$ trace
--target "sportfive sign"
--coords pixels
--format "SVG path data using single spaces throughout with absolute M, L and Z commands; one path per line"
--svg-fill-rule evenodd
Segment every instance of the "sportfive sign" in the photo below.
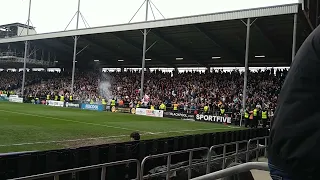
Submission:
M 218 116 L 206 115 L 198 114 L 195 116 L 195 120 L 198 121 L 214 122 L 221 123 L 225 123 L 230 124 L 232 123 L 231 118 L 232 117 L 226 117 Z

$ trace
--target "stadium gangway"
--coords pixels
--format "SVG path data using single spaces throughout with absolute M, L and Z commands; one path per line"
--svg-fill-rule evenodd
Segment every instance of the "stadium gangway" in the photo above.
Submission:
M 190 179 L 193 180 L 213 180 L 231 176 L 234 175 L 244 172 L 247 172 L 251 170 L 258 170 L 269 171 L 268 164 L 264 162 L 250 162 L 246 163 L 235 166 L 228 168 L 202 176 L 196 178 Z
M 137 167 L 137 175 L 135 179 L 139 180 L 140 168 L 140 161 L 136 159 L 128 159 L 130 160 L 126 160 L 113 162 L 101 164 L 88 166 L 77 168 L 52 172 L 35 175 L 18 178 L 10 179 L 11 180 L 33 180 L 47 178 L 53 177 L 54 179 L 55 180 L 59 180 L 60 175 L 62 175 L 80 172 L 97 169 L 101 169 L 101 180 L 105 180 L 106 179 L 106 175 L 107 167 L 115 166 L 120 165 L 125 165 L 131 163 L 136 163 Z

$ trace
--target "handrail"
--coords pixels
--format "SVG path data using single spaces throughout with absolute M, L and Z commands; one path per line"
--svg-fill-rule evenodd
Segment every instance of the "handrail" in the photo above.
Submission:
M 239 144 L 242 143 L 248 143 L 248 141 L 246 140 L 242 140 L 244 141 L 239 141 L 233 142 L 222 144 L 215 145 L 210 147 L 209 152 L 207 155 L 208 163 L 207 162 L 206 173 L 209 174 L 210 172 L 210 168 L 212 160 L 211 159 L 212 156 L 211 156 L 213 149 L 220 147 L 223 147 L 223 152 L 222 157 L 223 155 L 222 160 L 223 158 L 222 166 L 223 166 L 222 168 L 226 167 L 225 166 L 226 151 L 226 147 L 230 145 L 236 145 L 235 160 L 236 162 L 238 157 L 239 151 L 238 153 L 239 149 Z
M 247 144 L 247 147 L 246 151 L 247 149 L 246 156 L 246 162 L 250 161 L 249 160 L 249 152 L 253 151 L 255 150 L 256 152 L 256 157 L 258 160 L 258 152 L 259 154 L 258 150 L 263 149 L 265 149 L 264 153 L 265 157 L 267 153 L 267 144 L 269 136 L 263 136 L 265 137 L 260 137 L 254 138 L 249 140 Z M 250 150 L 250 145 L 252 141 L 257 141 L 256 144 L 257 147 L 256 148 L 252 150 Z M 260 148 L 259 145 L 259 140 L 261 140 L 264 139 L 265 141 L 265 146 L 264 148 Z
M 140 168 L 140 164 L 139 160 L 135 159 L 130 159 L 128 160 L 118 161 L 95 165 L 82 167 L 69 169 L 46 173 L 35 175 L 28 176 L 19 178 L 9 179 L 12 180 L 31 180 L 43 178 L 54 177 L 54 180 L 59 180 L 59 176 L 65 174 L 80 172 L 90 170 L 101 168 L 102 169 L 101 174 L 101 180 L 105 180 L 106 172 L 106 168 L 112 166 L 126 164 L 132 163 L 136 163 L 137 165 L 137 177 L 134 179 L 139 179 Z
M 206 150 L 208 154 L 209 150 L 209 148 L 205 147 L 199 147 L 201 148 L 196 148 L 184 150 L 172 152 L 160 154 L 147 156 L 143 159 L 141 163 L 141 167 L 140 171 L 141 171 L 140 175 L 140 179 L 142 180 L 146 178 L 145 176 L 144 178 L 144 167 L 147 160 L 157 158 L 163 157 L 167 157 L 167 166 L 166 171 L 159 173 L 157 173 L 158 175 L 167 173 L 166 174 L 166 179 L 169 180 L 170 178 L 170 173 L 172 170 L 170 166 L 171 166 L 171 159 L 172 155 L 176 155 L 185 153 L 189 153 L 189 164 L 186 166 L 184 167 L 188 168 L 188 179 L 191 179 L 191 167 L 195 166 L 195 164 L 192 164 L 192 162 L 193 152 Z M 199 163 L 196 165 L 200 165 Z M 201 164 L 203 164 L 202 162 Z
M 202 176 L 196 178 L 190 179 L 193 180 L 210 180 L 217 179 L 230 176 L 244 172 L 246 172 L 254 169 L 258 170 L 269 171 L 268 164 L 264 162 L 251 162 L 243 164 L 242 164 L 225 169 L 215 172 Z
M 233 174 L 227 174 L 230 175 L 235 174 L 241 172 L 243 172 L 249 168 L 253 169 L 268 170 L 267 164 L 249 162 L 249 152 L 256 151 L 256 156 L 258 157 L 260 149 L 265 149 L 265 154 L 266 156 L 266 151 L 268 136 L 250 139 L 249 141 L 246 140 L 233 142 L 211 146 L 210 149 L 206 147 L 202 147 L 184 150 L 154 155 L 145 156 L 140 165 L 140 161 L 136 159 L 132 159 L 101 164 L 82 167 L 64 170 L 46 173 L 11 179 L 12 180 L 31 180 L 50 177 L 54 177 L 54 180 L 59 180 L 59 176 L 65 174 L 73 173 L 95 169 L 101 168 L 101 180 L 105 180 L 106 176 L 106 168 L 112 166 L 124 164 L 135 163 L 137 164 L 137 175 L 135 179 L 140 180 L 153 176 L 157 176 L 162 174 L 166 174 L 166 179 L 170 179 L 170 172 L 177 170 L 184 169 L 182 168 L 188 169 L 188 179 L 191 179 L 191 168 L 197 166 L 201 165 L 206 164 L 206 175 L 200 178 L 210 176 L 210 179 L 214 178 L 218 178 L 224 175 L 225 171 Z M 147 160 L 162 157 L 167 157 L 167 166 L 166 171 L 144 176 L 144 167 Z M 223 152 L 221 155 L 215 156 L 215 160 L 222 159 L 223 161 L 222 168 L 223 170 L 209 174 L 210 172 L 210 165 L 212 161 L 212 150 L 219 147 L 223 147 Z M 189 153 L 189 158 L 188 165 L 177 168 L 171 169 L 171 156 L 174 155 L 182 154 L 185 153 Z M 225 162 L 226 158 L 234 156 L 236 163 L 240 154 L 246 154 L 247 163 L 225 169 Z M 193 163 L 193 153 L 197 151 L 207 151 L 207 156 L 205 161 L 198 163 Z M 247 143 L 247 148 L 243 152 L 239 152 L 239 143 Z M 226 148 L 231 145 L 236 145 L 236 149 L 235 152 L 230 152 L 226 153 Z M 253 141 L 257 141 L 257 147 L 250 150 L 250 145 Z M 265 140 L 265 147 L 259 147 L 259 140 L 263 139 Z M 192 180 L 206 180 L 204 179 L 198 179 L 196 178 Z M 227 154 L 231 153 L 231 155 Z

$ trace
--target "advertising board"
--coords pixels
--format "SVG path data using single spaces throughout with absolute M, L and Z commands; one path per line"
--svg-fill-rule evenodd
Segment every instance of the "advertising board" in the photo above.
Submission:
M 74 108 L 80 108 L 80 104 L 68 102 L 66 102 L 65 105 L 65 107 Z
M 104 109 L 105 109 L 103 105 L 93 104 L 81 104 L 81 109 L 87 110 L 100 111 L 104 111 Z
M 155 117 L 163 117 L 163 110 L 156 110 L 146 109 L 140 108 L 136 108 L 135 114 L 140 115 Z
M 64 102 L 60 101 L 49 100 L 45 103 L 49 106 L 60 107 L 64 107 Z
M 166 117 L 170 118 L 181 119 L 194 120 L 194 114 L 187 113 L 173 112 L 164 112 L 163 116 Z
M 9 99 L 8 97 L 9 102 L 22 103 L 23 103 L 23 98 L 15 97 L 10 96 Z
M 232 122 L 231 117 L 224 117 L 220 116 L 206 115 L 198 114 L 195 116 L 195 120 L 198 121 L 214 122 L 217 123 L 224 123 L 231 124 Z

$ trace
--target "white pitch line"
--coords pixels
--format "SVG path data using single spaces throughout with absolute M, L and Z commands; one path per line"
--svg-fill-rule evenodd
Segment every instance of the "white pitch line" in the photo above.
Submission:
M 30 142 L 26 143 L 8 144 L 0 145 L 0 147 L 20 146 L 27 145 L 45 144 L 58 143 L 70 142 L 83 141 L 91 140 L 106 139 L 118 138 L 125 137 L 129 137 L 129 135 L 119 135 L 115 136 L 109 136 L 90 138 L 76 139 L 66 140 L 52 141 L 48 141 Z M 156 132 L 149 132 L 141 134 L 141 136 L 146 135 L 156 135 L 172 133 L 182 133 L 187 132 L 202 131 L 206 130 L 205 131 L 221 129 L 231 129 L 229 128 L 217 128 L 213 129 L 202 129 L 186 130 L 174 131 Z
M 119 135 L 117 136 L 111 136 L 101 137 L 91 138 L 75 139 L 67 140 L 51 141 L 42 141 L 36 142 L 20 143 L 14 144 L 0 145 L 0 147 L 17 146 L 29 145 L 42 144 L 58 143 L 69 142 L 73 142 L 80 141 L 91 140 L 106 139 L 125 137 L 129 135 Z
M 102 124 L 92 123 L 79 121 L 67 119 L 53 117 L 47 116 L 38 115 L 26 113 L 11 111 L 4 110 L 0 110 L 0 112 L 4 112 L 8 113 L 24 115 L 29 116 L 44 118 L 56 120 L 68 122 L 78 123 L 82 124 L 91 125 L 97 126 L 106 127 L 117 129 L 133 131 L 138 131 L 140 130 L 136 130 L 122 127 L 112 126 L 104 124 Z M 143 132 L 142 130 L 141 132 Z

